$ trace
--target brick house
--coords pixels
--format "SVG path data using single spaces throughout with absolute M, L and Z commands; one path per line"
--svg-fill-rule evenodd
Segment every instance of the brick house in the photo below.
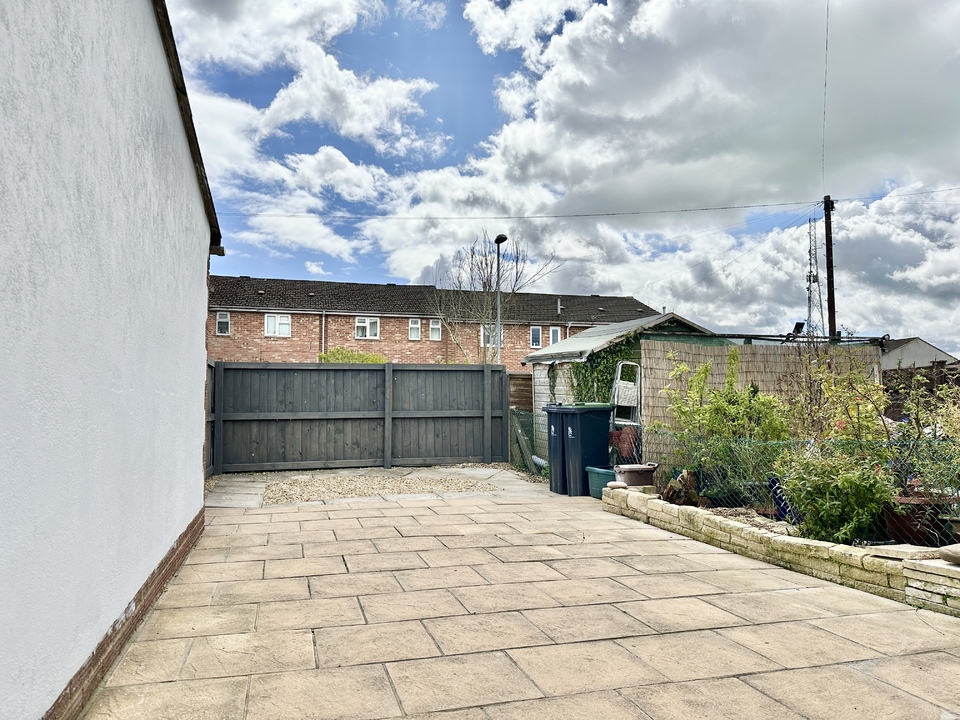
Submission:
M 431 286 L 355 283 L 211 276 L 206 334 L 208 359 L 236 362 L 316 362 L 319 354 L 338 347 L 382 354 L 395 363 L 474 363 L 493 356 L 492 328 L 481 329 L 481 324 L 441 316 L 438 308 L 457 291 L 441 291 Z M 656 311 L 632 297 L 519 293 L 503 298 L 502 323 L 505 330 L 500 360 L 510 371 L 529 372 L 520 362 L 530 352 L 557 342 L 590 327 L 655 315 Z

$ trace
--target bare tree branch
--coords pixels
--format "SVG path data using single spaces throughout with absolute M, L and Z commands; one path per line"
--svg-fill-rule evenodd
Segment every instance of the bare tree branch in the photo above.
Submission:
M 449 269 L 444 272 L 438 262 L 435 273 L 434 309 L 455 345 L 462 354 L 465 362 L 492 362 L 496 356 L 495 342 L 481 348 L 481 328 L 487 327 L 490 338 L 494 338 L 497 309 L 497 248 L 484 230 L 482 237 L 478 237 L 467 247 L 457 252 Z M 562 263 L 552 254 L 544 260 L 536 263 L 531 261 L 525 246 L 519 238 L 514 238 L 500 247 L 500 302 L 502 323 L 510 322 L 512 305 L 516 294 L 559 269 Z

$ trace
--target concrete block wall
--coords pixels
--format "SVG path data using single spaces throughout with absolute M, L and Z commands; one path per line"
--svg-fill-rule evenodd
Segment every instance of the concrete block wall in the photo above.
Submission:
M 605 510 L 641 521 L 743 555 L 815 577 L 923 608 L 960 617 L 960 567 L 938 559 L 938 549 L 908 545 L 858 547 L 806 539 L 757 528 L 741 522 L 716 515 L 704 509 L 667 503 L 656 495 L 629 489 L 603 489 L 603 506 Z

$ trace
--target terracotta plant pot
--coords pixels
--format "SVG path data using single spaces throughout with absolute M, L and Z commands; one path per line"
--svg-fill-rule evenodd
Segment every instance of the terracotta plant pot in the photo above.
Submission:
M 944 514 L 948 504 L 937 498 L 918 495 L 916 496 L 901 496 L 896 499 L 901 512 L 891 506 L 884 507 L 883 513 L 888 532 L 893 540 L 900 543 L 932 547 L 938 547 L 944 530 L 940 516 Z

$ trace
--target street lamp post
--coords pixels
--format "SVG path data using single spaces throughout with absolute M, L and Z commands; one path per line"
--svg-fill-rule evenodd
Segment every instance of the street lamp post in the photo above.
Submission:
M 496 354 L 497 364 L 501 364 L 502 331 L 501 318 L 501 311 L 500 288 L 501 282 L 500 259 L 500 246 L 509 239 L 503 234 L 498 234 L 494 240 L 497 251 L 497 261 L 496 296 L 497 312 L 495 344 L 496 342 Z

